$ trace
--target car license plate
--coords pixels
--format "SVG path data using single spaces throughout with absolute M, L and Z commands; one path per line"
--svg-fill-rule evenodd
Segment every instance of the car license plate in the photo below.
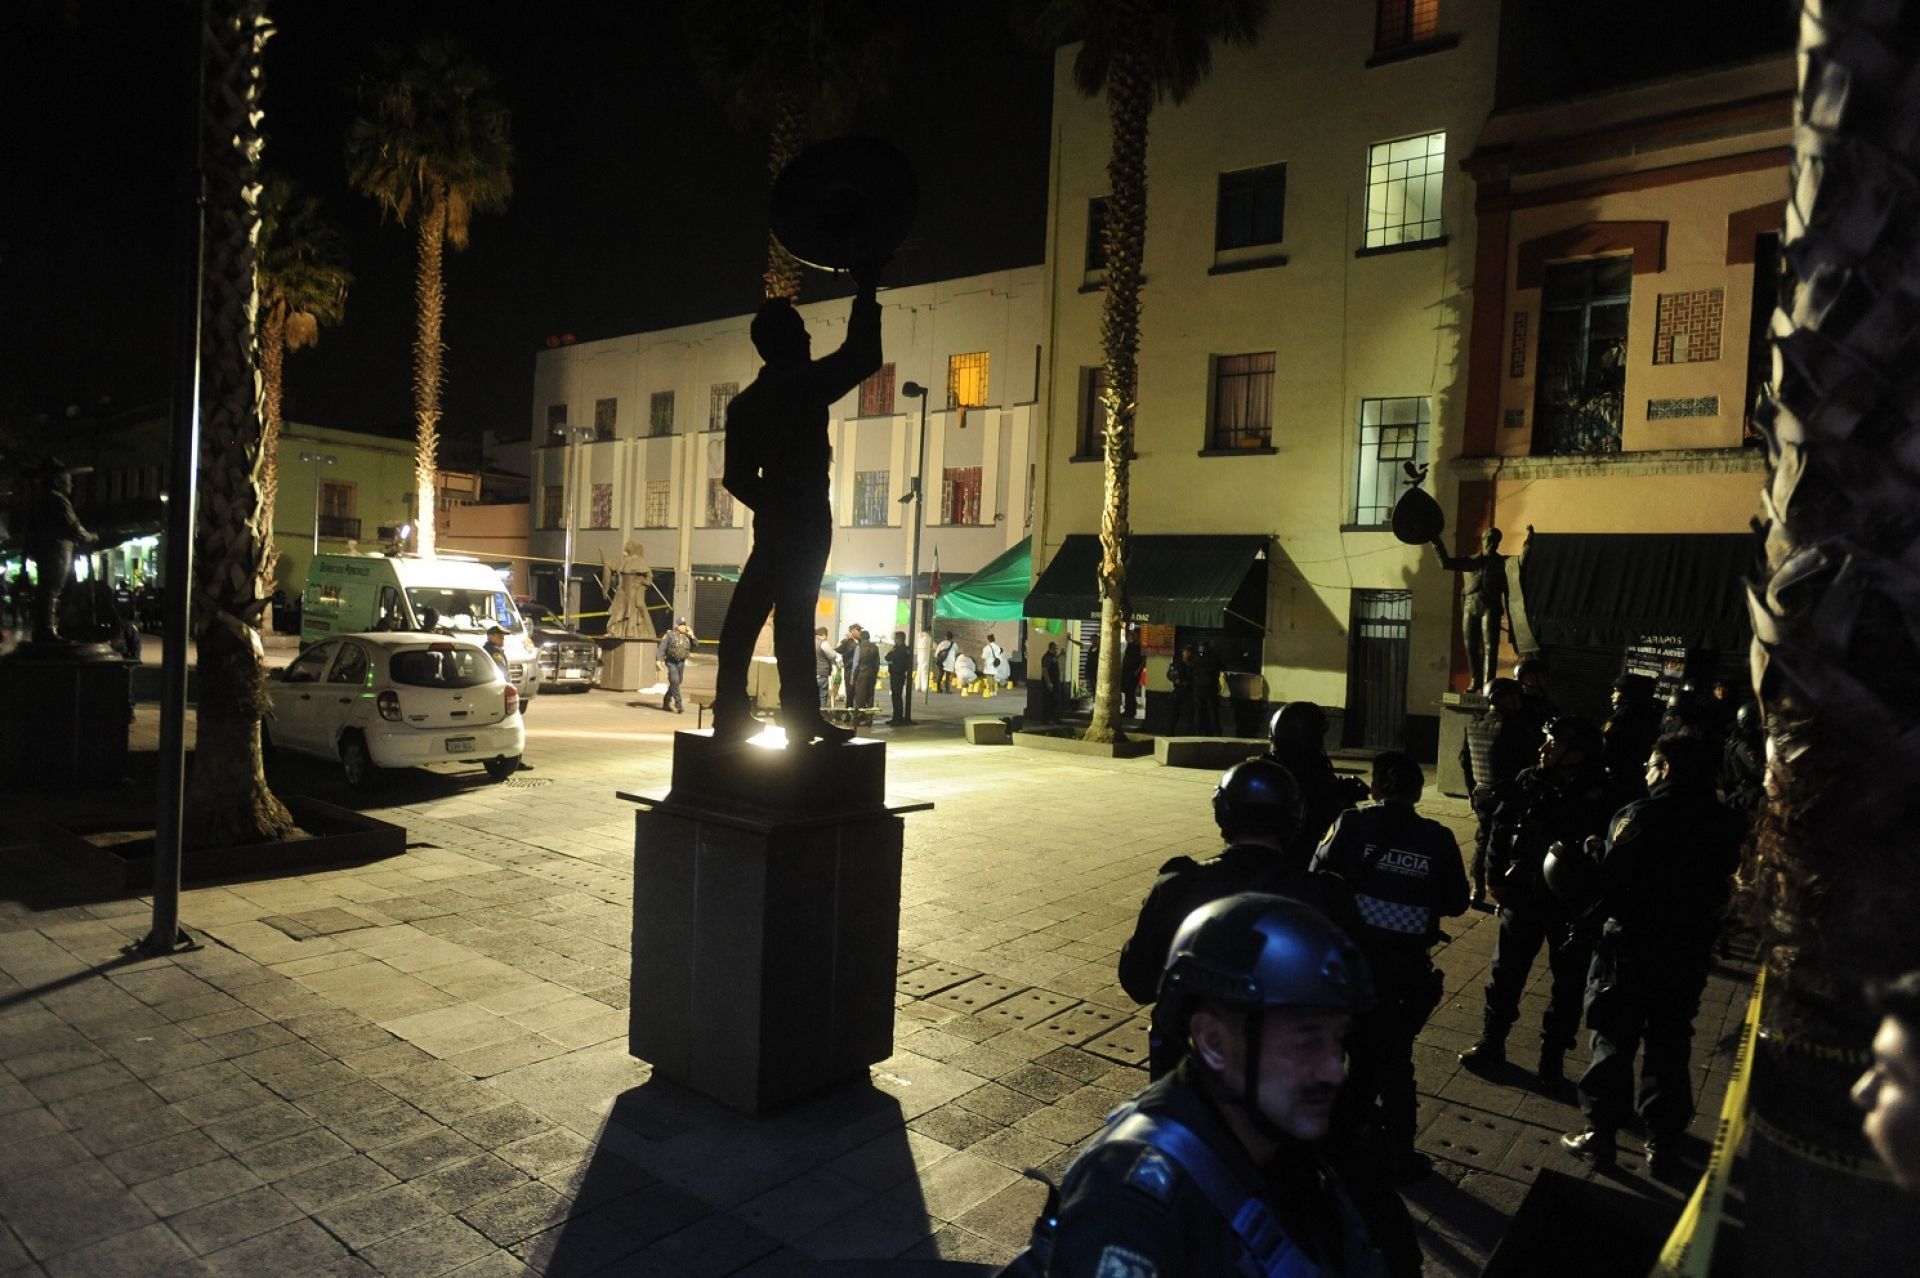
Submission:
M 445 739 L 445 750 L 450 753 L 468 753 L 474 750 L 475 738 L 471 736 L 462 736 Z
M 562 672 L 562 677 L 571 679 L 584 677 L 584 670 L 577 668 L 567 668 Z

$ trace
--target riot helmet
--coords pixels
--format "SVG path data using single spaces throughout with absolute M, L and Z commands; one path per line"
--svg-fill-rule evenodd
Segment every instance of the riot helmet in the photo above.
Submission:
M 1542 759 L 1546 757 L 1546 751 L 1554 744 L 1562 745 L 1568 750 L 1579 752 L 1587 762 L 1599 762 L 1603 751 L 1603 741 L 1601 733 L 1591 720 L 1578 716 L 1560 715 L 1546 723 L 1543 736 Z
M 1251 834 L 1268 834 L 1283 844 L 1297 832 L 1302 816 L 1302 801 L 1298 784 L 1289 769 L 1269 759 L 1254 758 L 1236 765 L 1223 774 L 1212 797 L 1215 820 L 1225 838 Z
M 1171 943 L 1161 985 L 1161 1001 L 1187 1004 L 1204 999 L 1239 1008 L 1266 1009 L 1293 1007 L 1355 1013 L 1369 1011 L 1375 1002 L 1370 974 L 1358 948 L 1340 929 L 1312 907 L 1293 898 L 1247 891 L 1209 903 L 1188 914 Z
M 1269 734 L 1272 750 L 1276 755 L 1296 750 L 1322 751 L 1328 726 L 1325 712 L 1314 702 L 1301 700 L 1286 703 L 1276 710 L 1270 721 Z

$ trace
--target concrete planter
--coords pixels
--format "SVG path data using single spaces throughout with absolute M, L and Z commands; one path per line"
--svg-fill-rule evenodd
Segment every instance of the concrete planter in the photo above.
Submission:
M 1152 737 L 1138 736 L 1122 741 L 1103 743 L 1088 742 L 1077 734 L 1084 729 L 1068 727 L 1055 732 L 1041 731 L 1017 731 L 1013 733 L 1013 742 L 1016 746 L 1088 756 L 1110 758 L 1136 758 L 1151 755 L 1154 751 L 1154 741 Z
M 307 837 L 278 842 L 189 850 L 183 856 L 182 876 L 185 883 L 264 878 L 295 872 L 361 864 L 403 853 L 407 836 L 403 827 L 311 798 L 291 797 L 282 799 Z M 23 866 L 38 894 L 66 900 L 103 900 L 146 894 L 153 889 L 154 832 L 124 819 L 86 822 L 34 822 L 32 846 Z

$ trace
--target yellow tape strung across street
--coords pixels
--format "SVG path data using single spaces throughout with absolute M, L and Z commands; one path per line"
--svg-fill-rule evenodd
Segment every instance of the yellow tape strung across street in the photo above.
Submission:
M 1649 1274 L 1649 1278 L 1707 1278 L 1722 1216 L 1732 1163 L 1745 1134 L 1750 1076 L 1765 987 L 1764 966 L 1757 977 L 1744 1019 L 1739 1043 L 1707 1168 Z

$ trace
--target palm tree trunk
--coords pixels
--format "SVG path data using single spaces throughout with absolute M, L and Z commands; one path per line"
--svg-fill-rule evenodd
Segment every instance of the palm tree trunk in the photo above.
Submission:
M 416 462 L 416 499 L 414 547 L 422 556 L 435 553 L 435 493 L 444 347 L 441 335 L 445 297 L 443 263 L 447 213 L 444 192 L 433 192 L 416 223 L 417 251 L 416 292 L 418 319 L 415 346 Z
M 1920 1249 L 1920 1217 L 1878 1170 L 1845 1093 L 1866 1062 L 1875 1023 L 1861 996 L 1865 982 L 1920 967 L 1920 850 L 1912 834 L 1920 825 L 1920 733 L 1920 585 L 1910 564 L 1920 533 L 1920 480 L 1912 466 L 1909 406 L 1902 388 L 1911 362 L 1912 316 L 1920 311 L 1920 196 L 1912 182 L 1920 117 L 1920 3 L 1882 0 L 1805 0 L 1786 253 L 1792 288 L 1776 315 L 1778 387 L 1759 415 L 1769 441 L 1767 581 L 1753 593 L 1755 684 L 1766 706 L 1775 787 L 1741 880 L 1748 907 L 1772 939 L 1764 1033 L 1754 1064 L 1747 1251 L 1750 1274 L 1905 1272 Z
M 287 307 L 283 301 L 260 307 L 260 368 L 262 391 L 261 494 L 261 526 L 267 537 L 264 573 L 269 582 L 273 581 L 279 556 L 274 533 L 277 496 L 278 450 L 282 418 L 282 397 Z
M 1107 85 L 1112 133 L 1109 172 L 1110 196 L 1103 242 L 1107 265 L 1101 330 L 1107 383 L 1103 401 L 1104 486 L 1100 536 L 1101 639 L 1093 706 L 1086 738 L 1096 742 L 1116 741 L 1122 734 L 1116 726 L 1128 607 L 1126 560 L 1129 539 L 1130 469 L 1134 434 L 1140 316 L 1140 292 L 1147 209 L 1146 148 L 1154 91 L 1148 46 L 1152 17 L 1144 0 L 1114 0 L 1122 11 L 1113 21 L 1123 40 L 1114 53 Z
M 260 219 L 255 204 L 261 146 L 259 99 L 262 49 L 270 32 L 262 0 L 225 0 L 210 11 L 206 68 L 207 109 L 201 156 L 206 196 L 206 273 L 202 344 L 203 390 L 192 616 L 198 657 L 197 744 L 185 802 L 185 844 L 192 847 L 281 839 L 292 830 L 292 818 L 265 784 L 258 723 L 267 709 L 258 625 L 267 602 L 264 571 L 266 549 L 259 480 L 263 409 L 257 366 L 255 246 Z
M 796 90 L 786 90 L 781 93 L 774 111 L 769 150 L 768 171 L 770 184 L 805 147 L 809 131 L 809 116 L 805 100 Z M 797 302 L 800 292 L 801 264 L 769 233 L 768 266 L 764 276 L 765 298 L 784 297 Z

